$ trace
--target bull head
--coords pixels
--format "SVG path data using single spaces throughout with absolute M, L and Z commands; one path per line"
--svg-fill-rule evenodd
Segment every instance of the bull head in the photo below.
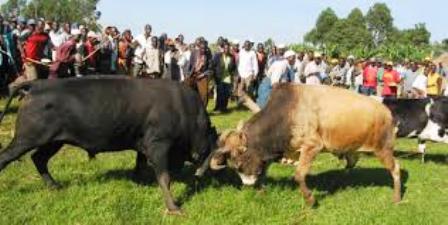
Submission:
M 225 168 L 227 163 L 228 158 L 236 158 L 246 151 L 247 151 L 247 142 L 246 135 L 240 130 L 230 130 L 224 132 L 220 137 L 218 141 L 218 145 L 219 149 L 213 153 L 210 163 L 210 168 L 213 170 L 220 170 Z

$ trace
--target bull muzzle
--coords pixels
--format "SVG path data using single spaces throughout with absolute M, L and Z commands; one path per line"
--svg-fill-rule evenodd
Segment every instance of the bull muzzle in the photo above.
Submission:
M 258 179 L 259 178 L 255 175 L 246 175 L 242 173 L 238 173 L 241 179 L 243 184 L 247 186 L 254 186 L 256 183 Z

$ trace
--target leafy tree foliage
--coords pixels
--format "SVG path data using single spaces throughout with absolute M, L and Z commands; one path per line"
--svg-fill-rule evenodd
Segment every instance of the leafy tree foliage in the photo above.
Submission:
M 327 39 L 329 33 L 338 20 L 338 18 L 334 11 L 330 8 L 328 8 L 323 11 L 322 11 L 317 20 L 315 29 L 314 29 L 309 33 L 305 35 L 305 39 L 309 42 L 310 42 L 316 45 L 321 45 L 325 43 Z
M 370 32 L 371 32 L 372 36 L 375 46 L 381 45 L 387 38 L 393 28 L 393 18 L 390 10 L 385 3 L 375 3 L 369 10 L 366 16 L 367 25 Z
M 27 0 L 9 0 L 1 6 L 2 13 L 7 15 L 14 11 L 27 18 L 42 18 L 64 22 L 72 22 L 92 24 L 96 24 L 96 20 L 100 17 L 100 13 L 96 10 L 96 6 L 100 0 Z
M 400 59 L 407 58 L 418 59 L 427 56 L 431 51 L 430 40 L 431 34 L 426 28 L 425 24 L 416 24 L 414 28 L 400 30 L 392 24 L 394 20 L 390 10 L 385 3 L 375 3 L 368 11 L 365 16 L 359 8 L 354 8 L 346 18 L 338 18 L 332 9 L 328 8 L 322 11 L 316 22 L 315 27 L 306 34 L 304 38 L 304 42 L 313 44 L 317 48 L 331 56 L 335 56 L 352 54 L 359 57 L 366 58 L 374 56 L 378 56 L 390 59 Z

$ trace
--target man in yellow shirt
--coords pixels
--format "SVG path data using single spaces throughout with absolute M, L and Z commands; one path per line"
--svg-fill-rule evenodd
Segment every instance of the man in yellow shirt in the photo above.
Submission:
M 429 67 L 430 67 L 430 71 L 428 75 L 428 80 L 427 91 L 428 97 L 435 97 L 440 95 L 441 94 L 442 84 L 442 79 L 443 79 L 441 75 L 437 73 L 437 68 L 435 64 L 430 64 Z

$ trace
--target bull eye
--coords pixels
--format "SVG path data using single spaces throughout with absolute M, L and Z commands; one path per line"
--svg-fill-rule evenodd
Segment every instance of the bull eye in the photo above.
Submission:
M 52 103 L 48 103 L 46 104 L 45 104 L 44 108 L 47 110 L 52 109 L 54 107 Z

